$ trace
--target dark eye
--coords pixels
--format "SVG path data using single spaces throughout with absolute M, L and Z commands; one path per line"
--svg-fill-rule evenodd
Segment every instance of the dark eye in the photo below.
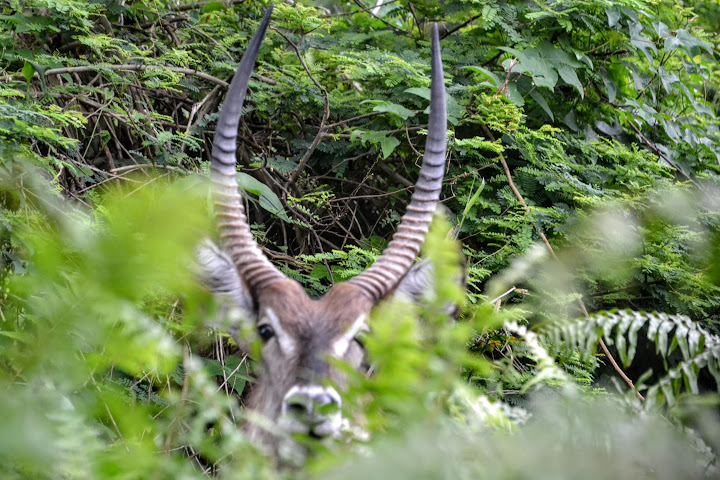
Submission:
M 258 333 L 261 338 L 265 342 L 269 341 L 275 334 L 274 330 L 273 329 L 270 325 L 264 324 L 258 326 Z
M 365 349 L 365 341 L 368 333 L 360 331 L 353 339 L 353 341 L 357 343 L 364 351 Z

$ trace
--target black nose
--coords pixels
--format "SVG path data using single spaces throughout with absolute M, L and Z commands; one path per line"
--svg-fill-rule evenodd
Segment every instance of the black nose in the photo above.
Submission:
M 304 385 L 292 387 L 285 396 L 283 406 L 283 412 L 296 418 L 296 419 L 309 426 L 324 422 L 328 416 L 339 411 L 341 404 L 340 395 L 331 387 L 327 387 L 316 385 Z

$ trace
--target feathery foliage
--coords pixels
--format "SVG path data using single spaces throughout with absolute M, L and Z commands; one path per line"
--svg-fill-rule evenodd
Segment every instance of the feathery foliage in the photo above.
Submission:
M 408 201 L 426 135 L 429 94 L 429 32 L 433 21 L 440 25 L 448 102 L 448 166 L 442 192 L 468 263 L 467 301 L 457 324 L 438 314 L 447 299 L 459 299 L 452 280 L 455 248 L 444 242 L 442 229 L 433 230 L 425 251 L 437 267 L 437 304 L 420 307 L 421 322 L 404 306 L 382 305 L 374 314 L 373 331 L 366 342 L 375 374 L 352 377 L 346 414 L 354 420 L 344 440 L 318 446 L 307 471 L 321 477 L 430 475 L 457 478 L 713 478 L 720 444 L 716 420 L 720 297 L 720 132 L 717 117 L 720 101 L 718 2 L 620 1 L 389 1 L 375 5 L 358 0 L 345 3 L 312 1 L 279 3 L 259 56 L 239 130 L 238 183 L 249 207 L 253 233 L 279 268 L 316 295 L 362 271 L 379 256 Z M 207 195 L 196 178 L 207 173 L 210 144 L 227 84 L 268 2 L 9 0 L 0 7 L 0 248 L 3 261 L 0 315 L 0 459 L 3 478 L 239 478 L 303 476 L 305 472 L 279 472 L 238 427 L 247 415 L 242 394 L 253 388 L 253 355 L 232 343 L 214 302 L 195 285 L 190 268 L 194 243 L 211 232 Z M 606 354 L 597 354 L 601 339 L 636 387 L 606 381 L 619 378 Z

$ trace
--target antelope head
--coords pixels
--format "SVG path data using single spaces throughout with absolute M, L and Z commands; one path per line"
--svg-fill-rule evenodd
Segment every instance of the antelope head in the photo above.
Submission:
M 229 299 L 235 308 L 252 321 L 262 342 L 260 376 L 249 401 L 250 407 L 271 421 L 284 432 L 306 434 L 316 437 L 327 437 L 337 433 L 341 423 L 340 411 L 342 396 L 332 385 L 343 385 L 342 376 L 331 359 L 341 360 L 359 370 L 366 354 L 356 336 L 368 327 L 366 322 L 374 305 L 398 291 L 406 298 L 415 296 L 426 283 L 427 272 L 413 267 L 438 203 L 445 164 L 446 140 L 446 101 L 437 27 L 433 31 L 431 101 L 428 134 L 420 173 L 409 205 L 389 245 L 375 263 L 364 272 L 348 281 L 334 285 L 321 299 L 311 299 L 297 282 L 285 276 L 266 258 L 252 236 L 236 181 L 236 145 L 239 120 L 249 80 L 271 13 L 271 8 L 266 14 L 243 57 L 232 81 L 219 117 L 212 152 L 211 178 L 222 249 L 207 243 L 200 249 L 199 258 L 211 290 Z M 257 433 L 267 438 L 273 435 Z

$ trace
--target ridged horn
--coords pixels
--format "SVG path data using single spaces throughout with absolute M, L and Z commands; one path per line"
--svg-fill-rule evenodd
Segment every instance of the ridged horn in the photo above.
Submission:
M 365 271 L 348 281 L 359 287 L 376 302 L 380 300 L 393 291 L 412 266 L 428 231 L 439 200 L 445 166 L 446 144 L 446 107 L 444 79 L 437 24 L 433 28 L 431 54 L 431 95 L 428 134 L 421 168 L 410 203 L 390 243 L 374 264 Z
M 236 147 L 238 126 L 249 81 L 262 41 L 269 23 L 273 8 L 272 4 L 268 9 L 257 31 L 251 40 L 228 90 L 218 121 L 213 143 L 211 159 L 211 181 L 213 186 L 215 213 L 223 247 L 232 259 L 242 278 L 246 281 L 254 296 L 267 285 L 287 278 L 278 271 L 264 255 L 252 236 L 236 180 Z

